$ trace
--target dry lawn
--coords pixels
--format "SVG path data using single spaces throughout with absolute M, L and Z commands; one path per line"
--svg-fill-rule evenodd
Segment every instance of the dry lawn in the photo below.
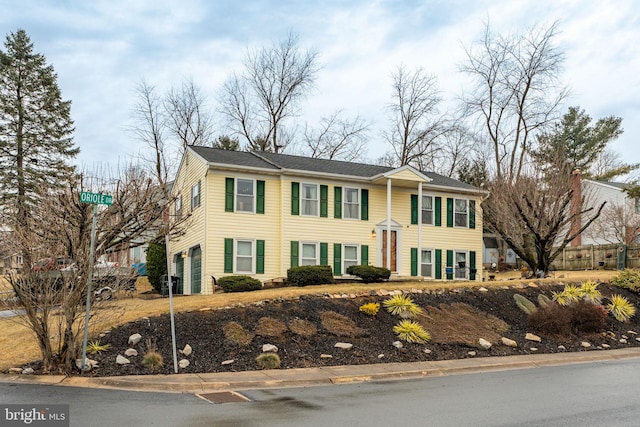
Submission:
M 345 294 L 360 293 L 380 289 L 392 290 L 429 289 L 448 289 L 466 287 L 499 287 L 520 283 L 527 283 L 531 280 L 520 279 L 520 272 L 496 274 L 496 280 L 481 283 L 475 282 L 439 282 L 427 281 L 421 282 L 401 281 L 367 285 L 357 283 L 303 287 L 292 287 L 265 289 L 258 291 L 239 293 L 221 293 L 210 295 L 178 296 L 173 299 L 174 311 L 178 312 L 198 310 L 204 308 L 218 308 L 278 298 L 291 299 L 307 294 Z M 169 298 L 151 299 L 142 299 L 140 294 L 150 289 L 145 277 L 139 281 L 137 294 L 133 297 L 121 296 L 117 299 L 106 303 L 96 309 L 96 316 L 90 330 L 91 337 L 95 338 L 101 332 L 143 317 L 152 317 L 169 312 Z M 39 351 L 34 336 L 19 318 L 2 318 L 0 322 L 0 346 L 3 350 L 0 354 L 0 371 L 40 358 Z M 597 270 L 596 271 L 556 272 L 555 278 L 535 280 L 545 282 L 597 280 L 607 281 L 617 274 L 617 271 Z M 0 280 L 0 286 L 4 286 L 6 281 Z

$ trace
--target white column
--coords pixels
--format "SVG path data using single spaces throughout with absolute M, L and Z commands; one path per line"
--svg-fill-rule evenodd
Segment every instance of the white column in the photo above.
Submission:
M 391 178 L 387 178 L 387 220 L 386 253 L 386 258 L 387 262 L 385 266 L 386 268 L 391 269 L 391 187 L 392 189 L 391 182 Z
M 417 250 L 418 254 L 417 255 L 417 263 L 418 275 L 421 275 L 420 268 L 421 263 L 422 241 L 422 196 L 423 198 L 422 191 L 422 182 L 418 182 L 418 201 L 417 205 L 418 213 L 418 239 Z

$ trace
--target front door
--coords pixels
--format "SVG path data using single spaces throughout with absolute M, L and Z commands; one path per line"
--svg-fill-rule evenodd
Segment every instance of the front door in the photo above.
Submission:
M 391 230 L 391 260 L 390 264 L 388 268 L 393 272 L 397 272 L 397 230 Z M 382 254 L 383 266 L 387 268 L 387 230 L 382 230 Z
M 201 250 L 199 246 L 191 249 L 191 273 L 190 277 L 191 281 L 191 294 L 197 294 L 201 293 Z
M 182 294 L 184 293 L 183 288 L 184 290 L 184 258 L 182 257 L 182 253 L 178 253 L 175 258 L 176 270 L 176 275 L 179 279 L 177 291 L 176 293 L 178 294 Z

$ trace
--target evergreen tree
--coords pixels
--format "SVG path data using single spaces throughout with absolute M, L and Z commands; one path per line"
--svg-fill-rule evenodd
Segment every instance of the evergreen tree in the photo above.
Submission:
M 0 207 L 11 221 L 11 226 L 15 229 L 27 226 L 37 201 L 37 195 L 54 186 L 59 186 L 74 168 L 67 162 L 78 154 L 79 150 L 72 142 L 73 122 L 70 117 L 70 101 L 63 101 L 53 66 L 46 64 L 45 56 L 33 52 L 33 44 L 24 29 L 6 36 L 5 51 L 0 51 Z

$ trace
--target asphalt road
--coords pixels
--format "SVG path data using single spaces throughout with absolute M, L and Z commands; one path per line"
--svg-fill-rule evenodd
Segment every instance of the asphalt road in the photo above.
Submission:
M 640 426 L 640 358 L 613 361 L 440 377 L 428 377 L 418 380 L 352 384 L 316 387 L 242 391 L 248 402 L 213 404 L 195 395 L 88 389 L 58 386 L 43 386 L 19 384 L 0 384 L 0 403 L 69 403 L 71 426 L 112 426 L 116 425 L 175 426 L 411 426 Z

